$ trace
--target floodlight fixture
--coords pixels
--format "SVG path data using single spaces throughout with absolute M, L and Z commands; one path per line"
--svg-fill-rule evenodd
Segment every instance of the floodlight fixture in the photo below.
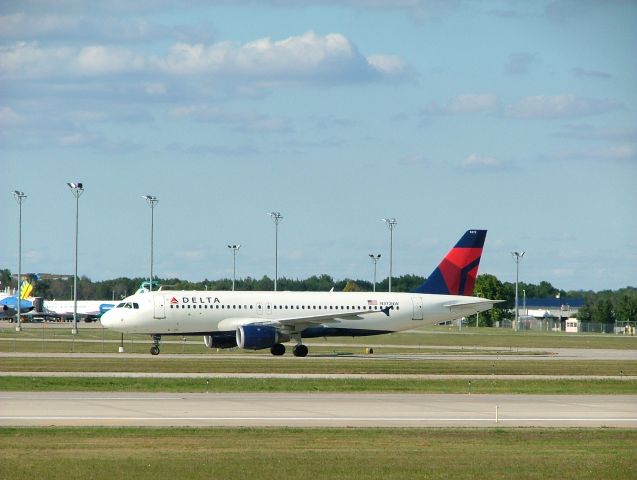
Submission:
M 284 219 L 280 212 L 276 211 L 272 211 L 267 213 L 275 224 L 275 270 L 274 287 L 274 291 L 277 291 L 278 269 L 278 227 L 279 223 Z
M 389 286 L 388 291 L 391 292 L 392 279 L 393 273 L 393 231 L 397 224 L 398 223 L 396 219 L 392 217 L 393 218 L 385 218 L 381 219 L 386 225 L 390 231 L 390 259 Z
M 12 193 L 18 205 L 19 210 L 18 231 L 18 276 L 17 299 L 17 321 L 15 329 L 17 332 L 21 331 L 21 301 L 20 290 L 22 281 L 21 280 L 21 259 L 22 255 L 21 251 L 22 247 L 21 235 L 22 215 L 22 204 L 28 196 L 23 191 L 14 190 Z
M 151 210 L 151 221 L 150 244 L 150 274 L 149 291 L 153 292 L 152 291 L 153 287 L 153 275 L 154 253 L 154 207 L 158 204 L 159 200 L 156 196 L 148 195 L 143 195 L 142 198 L 144 198 L 149 206 Z
M 79 229 L 79 199 L 85 190 L 82 182 L 67 182 L 67 185 L 76 199 L 76 211 L 75 234 L 75 262 L 74 285 L 73 294 L 74 300 L 73 321 L 72 334 L 77 335 L 77 282 L 78 274 L 77 276 L 78 264 L 78 251 Z

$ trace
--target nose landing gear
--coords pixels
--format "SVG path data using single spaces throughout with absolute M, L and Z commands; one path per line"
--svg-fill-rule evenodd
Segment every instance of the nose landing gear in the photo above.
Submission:
M 160 352 L 159 346 L 161 338 L 161 336 L 159 335 L 152 335 L 153 345 L 150 349 L 150 354 L 155 356 L 159 354 Z

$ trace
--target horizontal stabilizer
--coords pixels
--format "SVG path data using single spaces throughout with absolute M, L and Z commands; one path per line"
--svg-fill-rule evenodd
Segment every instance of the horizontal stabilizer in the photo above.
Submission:
M 470 315 L 485 311 L 490 309 L 497 303 L 505 302 L 503 300 L 483 300 L 485 301 L 473 302 L 465 302 L 443 305 L 447 308 L 452 312 L 462 316 Z

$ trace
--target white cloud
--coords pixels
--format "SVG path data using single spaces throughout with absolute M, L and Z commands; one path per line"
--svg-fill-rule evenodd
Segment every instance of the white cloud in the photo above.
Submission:
M 144 59 L 140 56 L 135 54 L 129 50 L 122 48 L 99 46 L 86 46 L 79 51 L 75 59 L 78 73 L 95 75 L 110 74 L 122 72 L 130 72 L 143 69 L 145 65 Z
M 579 97 L 573 94 L 564 94 L 562 95 L 545 95 L 529 96 L 521 99 L 514 103 L 507 105 L 505 112 L 505 116 L 516 118 L 533 118 L 542 119 L 561 118 L 578 117 L 601 114 L 619 109 L 623 107 L 621 103 L 611 100 L 602 100 Z
M 484 156 L 479 155 L 475 153 L 471 153 L 462 163 L 462 167 L 472 169 L 490 169 L 499 168 L 503 166 L 502 162 L 492 157 Z
M 242 45 L 232 42 L 221 42 L 209 45 L 181 43 L 174 44 L 165 55 L 145 55 L 129 48 L 105 45 L 90 45 L 82 47 L 40 47 L 37 42 L 19 42 L 12 45 L 0 47 L 0 76 L 13 79 L 28 78 L 94 76 L 139 73 L 150 75 L 184 76 L 207 75 L 211 82 L 220 79 L 260 85 L 314 83 L 351 83 L 404 78 L 408 73 L 407 64 L 398 57 L 380 54 L 373 55 L 368 58 L 362 55 L 351 41 L 341 34 L 336 33 L 320 36 L 311 31 L 301 35 L 275 41 L 269 38 L 262 38 Z M 152 94 L 162 93 L 156 89 L 150 89 Z
M 618 161 L 622 162 L 629 161 L 637 161 L 637 145 L 633 144 L 615 144 L 607 147 L 583 150 L 573 150 L 560 152 L 547 156 L 548 160 L 565 161 L 597 161 L 601 162 L 608 161 Z
M 436 104 L 431 104 L 423 110 L 425 114 L 438 115 L 454 115 L 465 114 L 496 113 L 500 108 L 499 101 L 497 95 L 490 93 L 471 93 L 459 95 L 453 98 L 444 106 L 440 106 Z
M 188 105 L 174 108 L 171 113 L 174 117 L 181 118 L 190 118 L 202 122 L 219 123 L 227 126 L 231 126 L 237 130 L 242 131 L 266 133 L 278 133 L 290 130 L 290 126 L 289 121 L 285 118 L 251 112 L 233 112 L 216 107 L 204 105 Z
M 343 35 L 336 33 L 320 36 L 311 31 L 301 35 L 275 41 L 269 38 L 262 38 L 242 45 L 231 42 L 223 42 L 207 46 L 200 44 L 193 45 L 182 43 L 174 45 L 167 56 L 157 60 L 157 64 L 162 71 L 177 75 L 196 74 L 207 74 L 224 77 L 240 77 L 255 82 L 297 83 L 301 81 L 318 82 L 327 80 L 346 81 L 357 81 L 372 80 L 378 77 L 394 77 L 403 75 L 406 70 L 406 64 L 399 58 L 386 55 L 376 55 L 366 58 L 359 53 L 354 45 Z
M 161 83 L 147 83 L 143 85 L 145 93 L 149 95 L 164 95 L 167 93 L 167 89 L 165 85 Z
M 457 113 L 485 113 L 492 112 L 498 109 L 499 104 L 497 96 L 491 93 L 485 93 L 481 94 L 464 94 L 456 97 L 450 101 L 446 109 L 448 113 L 456 114 Z
M 16 124 L 20 118 L 18 114 L 11 108 L 7 106 L 0 106 L 0 125 L 9 125 Z
M 407 74 L 408 68 L 406 62 L 399 57 L 387 55 L 378 54 L 368 56 L 367 59 L 370 65 L 380 72 L 389 77 L 400 77 Z
M 139 150 L 141 146 L 130 141 L 126 140 L 111 140 L 101 135 L 85 132 L 76 132 L 63 135 L 58 138 L 58 144 L 63 147 L 74 148 L 80 148 L 89 149 L 97 152 L 113 154 L 113 153 L 124 154 L 134 152 Z
M 10 46 L 0 46 L 0 77 L 30 78 L 49 75 L 66 63 L 73 53 L 73 49 L 66 47 L 40 48 L 37 42 L 19 42 Z

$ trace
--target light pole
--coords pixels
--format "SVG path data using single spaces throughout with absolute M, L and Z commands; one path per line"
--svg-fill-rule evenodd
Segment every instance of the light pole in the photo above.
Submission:
M 236 269 L 236 255 L 241 246 L 240 244 L 234 244 L 232 245 L 228 245 L 228 248 L 232 250 L 233 252 L 233 276 L 232 287 L 232 291 L 235 291 Z
M 153 285 L 153 270 L 154 248 L 154 208 L 158 201 L 157 197 L 149 195 L 142 196 L 147 202 L 151 210 L 151 224 L 150 247 L 150 276 L 149 291 L 153 292 L 152 291 Z
M 83 185 L 80 181 L 76 183 L 67 183 L 67 185 L 76 199 L 76 211 L 75 234 L 75 263 L 74 286 L 73 294 L 74 300 L 73 324 L 72 331 L 73 336 L 77 334 L 77 281 L 78 259 L 78 240 L 79 208 L 79 198 L 84 191 Z
M 515 251 L 511 252 L 513 260 L 516 262 L 516 273 L 515 296 L 515 331 L 519 331 L 519 326 L 518 295 L 518 291 L 519 269 L 519 264 L 525 253 L 524 251 L 520 252 Z
M 369 256 L 372 260 L 374 264 L 374 268 L 373 287 L 373 292 L 377 291 L 376 290 L 376 280 L 377 266 L 377 262 L 378 260 L 381 256 L 381 254 L 373 255 L 375 254 L 369 254 Z
M 23 201 L 27 198 L 27 195 L 23 192 L 15 190 L 13 193 L 15 199 L 18 204 L 19 208 L 19 218 L 18 241 L 18 277 L 17 300 L 17 323 L 15 328 L 16 332 L 21 332 L 21 297 L 20 293 L 21 283 L 21 233 L 22 205 Z
M 273 212 L 275 211 L 267 213 L 275 224 L 275 270 L 274 287 L 274 291 L 277 291 L 278 267 L 278 226 L 280 222 L 281 222 L 283 218 L 280 212 Z
M 390 263 L 389 282 L 389 286 L 388 291 L 391 292 L 392 277 L 393 271 L 393 231 L 397 223 L 396 218 L 383 218 L 382 221 L 386 224 L 390 231 Z

